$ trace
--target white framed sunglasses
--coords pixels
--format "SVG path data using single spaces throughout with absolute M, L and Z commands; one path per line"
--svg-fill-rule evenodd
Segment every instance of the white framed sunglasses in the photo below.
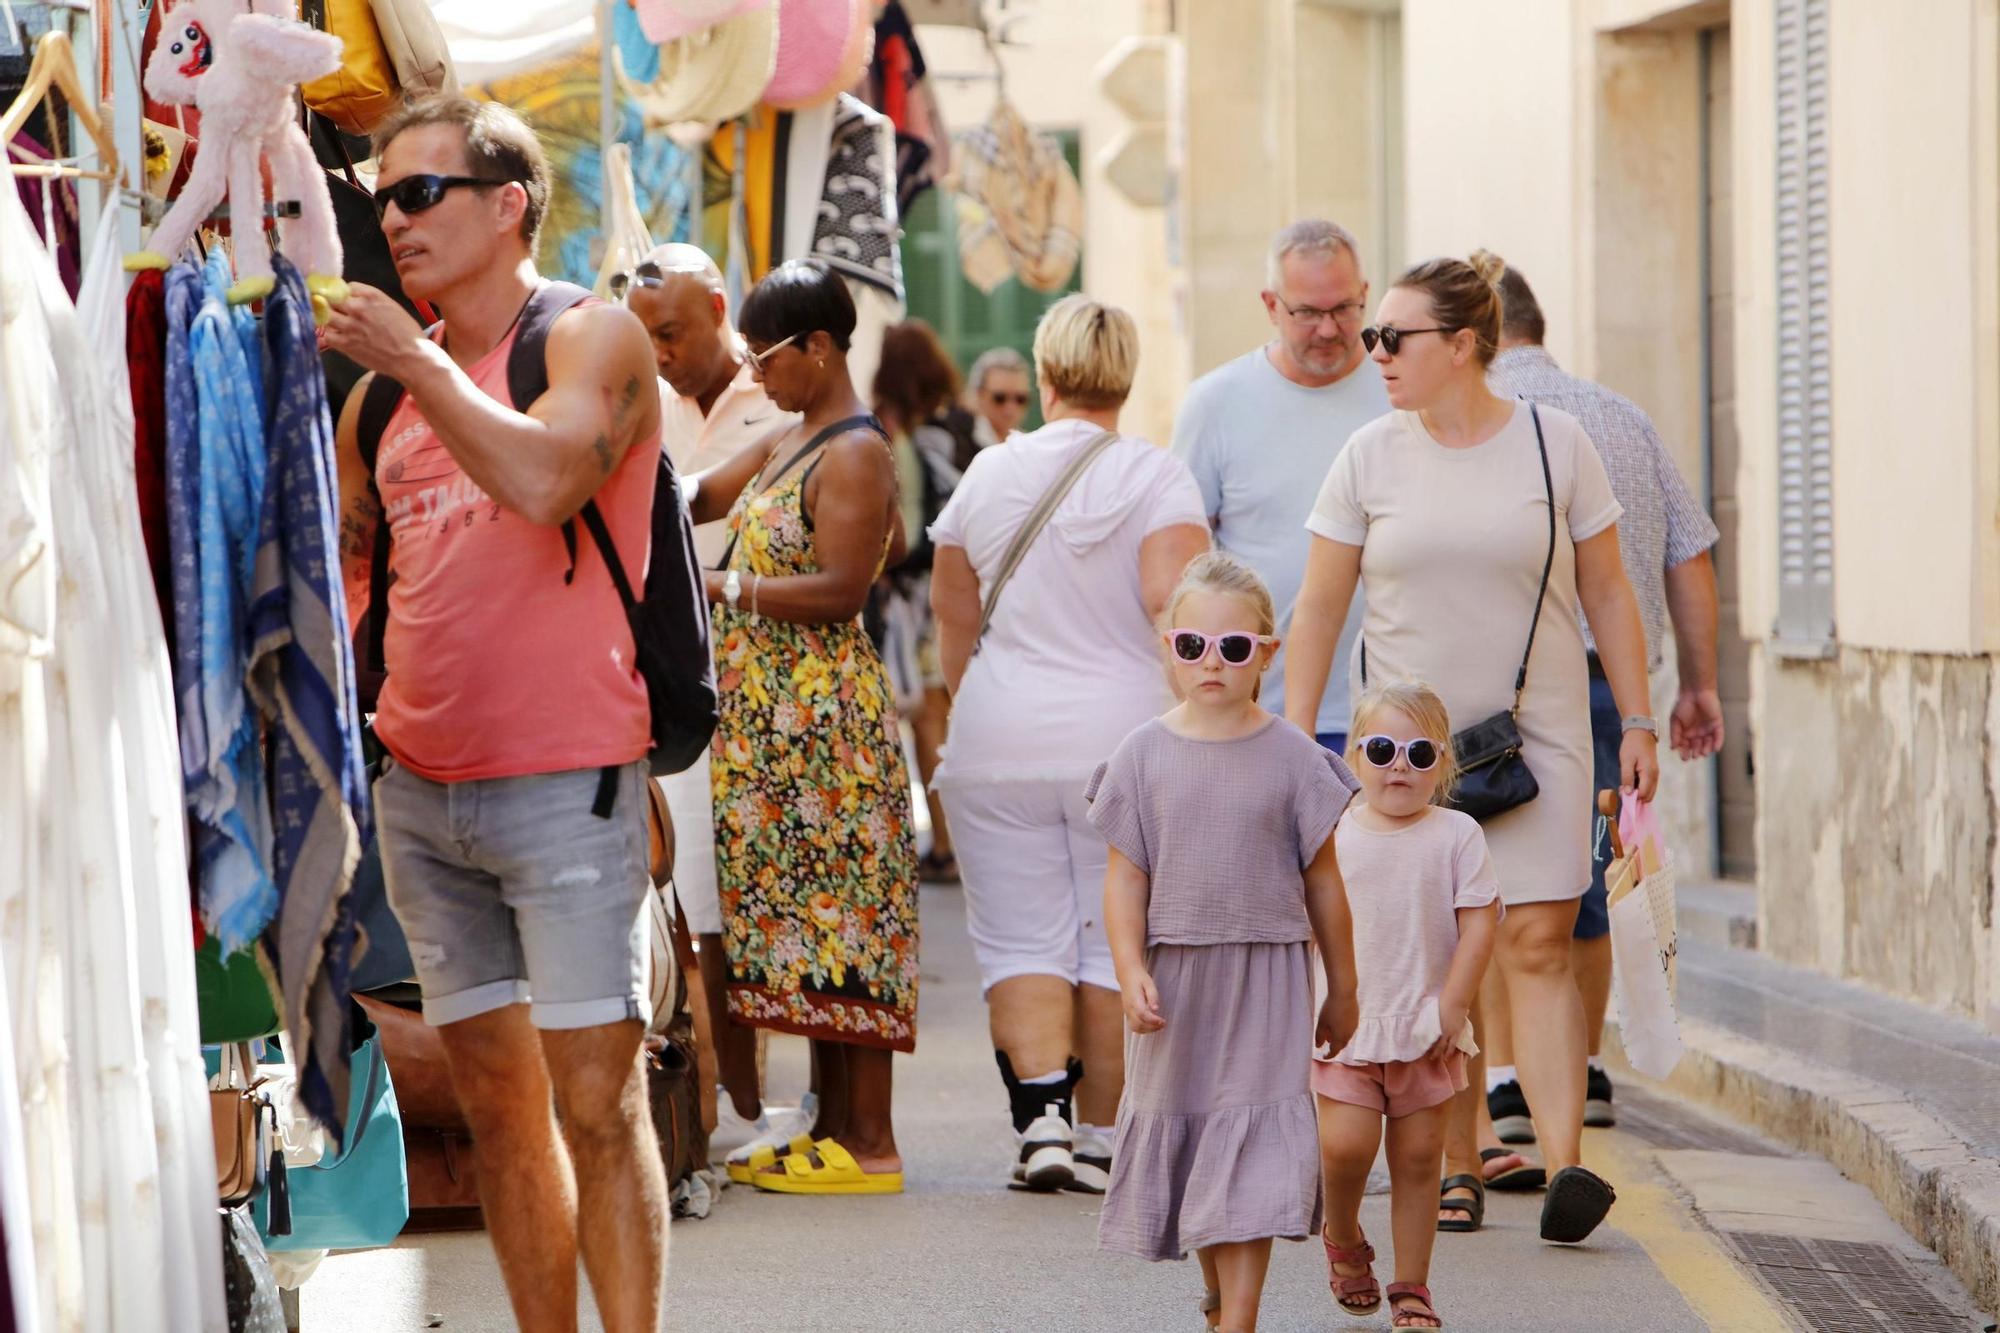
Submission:
M 1391 767 L 1399 756 L 1406 756 L 1411 769 L 1420 772 L 1429 771 L 1438 764 L 1440 757 L 1439 747 L 1434 741 L 1422 737 L 1406 742 L 1398 742 L 1389 736 L 1377 734 L 1360 738 L 1357 744 L 1360 754 L 1373 767 L 1383 769 Z
M 746 348 L 746 357 L 755 369 L 761 372 L 770 356 L 787 345 L 793 343 L 800 335 L 795 333 L 766 348 L 761 352 L 751 351 Z

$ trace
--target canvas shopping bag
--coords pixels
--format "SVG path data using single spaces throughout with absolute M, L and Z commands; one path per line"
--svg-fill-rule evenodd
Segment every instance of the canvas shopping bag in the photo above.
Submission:
M 1676 1010 L 1676 944 L 1674 872 L 1653 806 L 1628 797 L 1622 803 L 1618 823 L 1624 854 L 1606 870 L 1614 969 L 1614 991 L 1622 1041 L 1628 1061 L 1641 1073 L 1664 1080 L 1683 1055 Z

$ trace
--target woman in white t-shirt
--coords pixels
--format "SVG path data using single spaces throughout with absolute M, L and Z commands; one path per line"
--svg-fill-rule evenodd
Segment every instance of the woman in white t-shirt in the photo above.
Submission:
M 1110 1134 L 1122 1088 L 1123 1013 L 1101 915 L 1108 845 L 1087 819 L 1085 783 L 1130 731 L 1172 705 L 1154 622 L 1188 562 L 1210 545 L 1200 490 L 1185 466 L 1164 450 L 1137 439 L 1116 437 L 1089 463 L 1006 583 L 982 642 L 977 642 L 984 604 L 1015 535 L 1073 462 L 1116 425 L 1137 365 L 1137 328 L 1127 312 L 1075 294 L 1051 306 L 1038 327 L 1033 351 L 1046 426 L 977 455 L 929 533 L 936 548 L 931 591 L 944 675 L 956 698 L 938 784 L 954 835 L 971 932 L 989 1007 L 991 1031 L 1017 1132 L 1016 1188 L 1102 1192 L 1109 1178 Z
M 1541 1228 L 1545 1240 L 1579 1241 L 1611 1205 L 1611 1187 L 1579 1164 L 1586 1055 L 1581 1003 L 1569 959 L 1577 906 L 1591 879 L 1591 749 L 1587 667 L 1577 610 L 1586 613 L 1626 725 L 1621 756 L 1621 784 L 1650 801 L 1658 776 L 1641 622 L 1616 544 L 1619 507 L 1594 446 L 1574 417 L 1491 394 L 1485 378 L 1500 333 L 1499 258 L 1480 251 L 1472 260 L 1435 259 L 1406 272 L 1382 299 L 1376 326 L 1362 331 L 1395 410 L 1356 432 L 1333 466 L 1307 525 L 1313 535 L 1288 651 L 1286 715 L 1310 732 L 1339 631 L 1359 580 L 1368 593 L 1359 658 L 1367 683 L 1424 680 L 1441 696 L 1457 729 L 1513 707 L 1537 797 L 1482 822 L 1506 907 L 1487 984 L 1504 984 L 1514 1015 L 1516 1063 L 1550 1175 Z M 1481 1179 L 1474 1128 L 1484 1091 L 1478 1081 L 1456 1100 L 1446 1152 L 1446 1175 Z M 1473 1230 L 1483 1218 L 1483 1187 L 1448 1188 L 1440 1210 L 1440 1229 Z M 1522 693 L 1516 685 L 1532 626 L 1533 639 Z

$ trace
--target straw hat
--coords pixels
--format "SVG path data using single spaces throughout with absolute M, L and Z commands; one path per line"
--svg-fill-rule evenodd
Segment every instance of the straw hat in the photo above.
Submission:
M 768 7 L 772 0 L 633 0 L 642 30 L 650 42 L 664 43 L 692 36 L 747 12 Z
M 780 43 L 779 15 L 776 7 L 762 3 L 715 26 L 661 44 L 659 75 L 649 85 L 629 78 L 620 58 L 616 65 L 621 86 L 634 99 L 647 123 L 654 126 L 688 122 L 721 122 L 743 114 L 756 105 L 772 74 Z
M 843 82 L 857 42 L 872 38 L 872 7 L 867 0 L 779 0 L 779 40 L 776 67 L 762 100 L 779 109 L 798 109 L 822 103 L 860 77 L 858 73 Z M 866 36 L 857 38 L 857 29 L 866 29 Z

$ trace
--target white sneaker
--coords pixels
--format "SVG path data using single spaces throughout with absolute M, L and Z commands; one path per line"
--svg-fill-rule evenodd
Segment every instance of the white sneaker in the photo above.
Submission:
M 1045 1115 L 1033 1121 L 1025 1132 L 1017 1132 L 1018 1156 L 1012 1171 L 1010 1188 L 1039 1192 L 1060 1191 L 1070 1186 L 1075 1177 L 1072 1129 L 1060 1114 L 1057 1106 L 1052 1104 Z
M 735 1111 L 731 1099 L 726 1091 L 719 1089 L 717 1101 L 717 1125 L 710 1137 L 711 1148 L 716 1151 L 727 1151 L 768 1137 L 772 1128 L 771 1117 L 768 1111 L 753 1120 L 745 1118 Z
M 1078 1129 L 1073 1136 L 1073 1181 L 1066 1187 L 1069 1191 L 1102 1195 L 1108 1190 L 1112 1157 L 1112 1147 L 1109 1141 L 1093 1130 Z

